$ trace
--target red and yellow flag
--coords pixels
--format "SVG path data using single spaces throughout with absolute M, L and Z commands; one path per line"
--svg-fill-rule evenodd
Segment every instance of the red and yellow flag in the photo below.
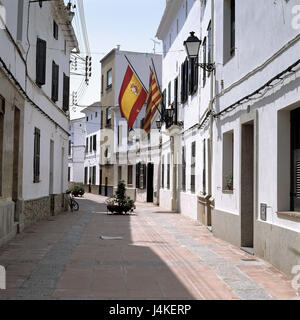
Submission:
M 119 103 L 121 115 L 127 119 L 128 126 L 132 128 L 134 123 L 146 100 L 147 94 L 145 90 L 142 85 L 133 72 L 129 65 L 128 67 L 121 87 L 121 90 L 119 96 Z
M 143 128 L 146 132 L 147 134 L 151 131 L 151 126 L 155 118 L 158 111 L 158 107 L 162 99 L 162 95 L 161 94 L 156 80 L 153 71 L 151 71 L 150 76 L 149 90 L 148 94 L 146 111 L 145 116 Z

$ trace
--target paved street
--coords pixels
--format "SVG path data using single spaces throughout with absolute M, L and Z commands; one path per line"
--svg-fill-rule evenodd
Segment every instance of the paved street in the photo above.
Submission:
M 251 256 L 221 240 L 214 238 L 208 230 L 196 222 L 177 214 L 172 214 L 150 204 L 138 204 L 135 215 L 127 216 L 107 216 L 103 197 L 87 194 L 80 202 L 80 211 L 76 213 L 65 213 L 34 225 L 18 236 L 7 245 L 0 249 L 0 265 L 5 265 L 7 272 L 7 290 L 0 292 L 0 299 L 215 299 L 292 299 L 297 297 L 287 278 L 269 264 Z M 123 240 L 102 240 L 99 235 L 110 236 L 122 236 Z

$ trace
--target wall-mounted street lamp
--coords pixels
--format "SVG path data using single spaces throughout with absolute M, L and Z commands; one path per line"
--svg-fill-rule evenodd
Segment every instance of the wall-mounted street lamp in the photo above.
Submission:
M 195 32 L 190 32 L 190 35 L 184 43 L 183 43 L 189 60 L 192 59 L 196 59 L 196 61 L 198 61 L 199 52 L 202 41 L 198 38 L 195 36 Z M 209 72 L 211 72 L 215 70 L 215 63 L 199 63 L 197 62 L 197 65 L 203 69 Z
M 173 108 L 167 108 L 169 109 L 162 108 L 161 117 L 160 119 L 156 121 L 156 126 L 158 130 L 161 130 L 162 124 L 164 121 L 166 124 L 166 126 L 167 128 L 174 124 L 174 125 L 183 126 L 183 122 L 181 121 L 177 121 L 175 115 L 175 109 Z

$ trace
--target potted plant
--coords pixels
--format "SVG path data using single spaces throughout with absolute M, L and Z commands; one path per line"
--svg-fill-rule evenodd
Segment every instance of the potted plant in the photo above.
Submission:
M 118 185 L 118 187 L 115 195 L 107 200 L 106 201 L 107 209 L 114 214 L 127 214 L 128 212 L 132 212 L 136 208 L 133 200 L 126 196 L 126 189 L 124 181 L 121 180 Z
M 228 175 L 227 177 L 226 175 L 226 190 L 228 190 L 232 191 L 233 189 L 233 177 L 232 175 Z
M 71 189 L 69 189 L 67 193 L 70 193 L 75 197 L 83 196 L 85 192 L 83 187 L 78 185 L 73 186 Z

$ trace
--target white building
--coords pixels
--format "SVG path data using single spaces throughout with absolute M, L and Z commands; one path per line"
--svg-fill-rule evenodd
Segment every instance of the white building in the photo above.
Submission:
M 161 84 L 161 70 L 162 56 L 157 54 L 149 54 L 119 50 L 121 48 L 117 48 L 110 51 L 101 61 L 101 105 L 102 103 L 101 140 L 100 177 L 100 183 L 102 187 L 101 194 L 111 196 L 115 191 L 120 180 L 125 181 L 127 188 L 127 195 L 134 199 L 152 202 L 153 198 L 157 198 L 158 189 L 153 189 L 159 187 L 154 179 L 154 174 L 158 169 L 158 163 L 154 164 L 154 159 L 149 157 L 149 141 L 141 138 L 142 121 L 145 116 L 146 105 L 144 105 L 134 124 L 134 131 L 130 132 L 126 120 L 121 117 L 118 98 L 126 70 L 129 64 L 126 58 L 127 57 L 147 91 L 149 86 L 150 70 L 155 65 L 156 72 L 159 83 Z M 156 131 L 156 140 L 152 134 L 150 140 L 153 147 L 159 145 L 159 136 Z M 156 128 L 155 120 L 151 128 Z
M 86 190 L 94 193 L 99 194 L 99 190 L 100 182 L 99 183 L 100 175 L 100 133 L 101 111 L 101 102 L 97 102 L 82 110 L 81 112 L 85 113 L 85 125 L 86 129 L 85 140 L 84 166 L 83 170 L 84 178 L 83 183 L 90 186 Z
M 300 120 L 299 116 L 300 100 L 299 94 L 300 86 L 299 60 L 300 44 L 300 26 L 295 25 L 297 0 L 279 2 L 269 0 L 257 3 L 250 1 L 229 1 L 215 1 L 215 53 L 214 60 L 217 65 L 215 99 L 214 109 L 216 118 L 213 129 L 213 193 L 215 200 L 215 207 L 212 218 L 213 234 L 241 247 L 246 247 L 257 255 L 269 261 L 287 274 L 291 274 L 292 267 L 300 263 L 300 258 L 296 251 L 300 252 L 300 217 L 298 176 L 299 172 L 299 145 L 298 141 Z M 227 187 L 228 177 L 234 182 L 231 188 Z
M 77 184 L 75 183 L 84 184 L 84 168 L 85 152 L 86 146 L 85 148 L 86 139 L 85 141 L 86 131 L 86 117 L 75 119 L 70 121 L 70 136 L 69 140 L 68 163 L 68 181 Z
M 200 130 L 199 125 L 206 113 L 209 104 L 210 88 L 208 74 L 203 72 L 192 62 L 187 60 L 187 56 L 182 44 L 193 30 L 197 36 L 208 40 L 211 35 L 209 31 L 210 13 L 208 8 L 204 11 L 200 1 L 176 1 L 166 1 L 166 7 L 157 32 L 157 37 L 163 41 L 164 54 L 163 59 L 163 87 L 165 99 L 165 105 L 167 109 L 174 108 L 173 120 L 163 125 L 162 132 L 162 144 L 160 205 L 168 210 L 178 211 L 195 219 L 200 218 L 204 223 L 205 218 L 200 217 L 200 210 L 199 197 L 205 200 L 209 189 L 208 178 L 208 146 L 209 130 Z M 209 55 L 207 50 L 204 55 Z
M 209 0 L 205 1 L 166 1 L 166 8 L 157 33 L 164 45 L 163 74 L 163 87 L 166 92 L 166 106 L 170 107 L 177 103 L 177 126 L 175 120 L 163 126 L 162 165 L 162 188 L 160 192 L 161 205 L 166 208 L 181 212 L 210 226 L 215 235 L 267 260 L 287 274 L 291 274 L 292 266 L 299 264 L 300 240 L 298 166 L 299 106 L 299 72 L 300 32 L 296 18 L 296 0 L 281 3 L 270 0 L 257 3 L 230 0 L 218 1 Z M 180 51 L 191 30 L 202 42 L 199 55 L 199 63 L 215 63 L 216 71 L 208 74 L 198 67 L 198 80 L 191 62 L 182 65 L 187 55 Z
M 77 41 L 71 23 L 74 14 L 64 4 L 64 0 L 54 0 L 49 2 L 21 0 L 17 1 L 3 0 L 2 3 L 6 10 L 6 28 L 0 30 L 1 43 L 0 52 L 2 69 L 9 79 L 9 86 L 13 86 L 9 102 L 19 107 L 20 113 L 15 112 L 16 123 L 20 120 L 20 134 L 23 140 L 15 143 L 15 150 L 17 144 L 26 146 L 14 164 L 14 174 L 14 180 L 21 185 L 14 192 L 13 198 L 18 212 L 14 219 L 19 222 L 20 230 L 43 217 L 60 212 L 65 205 L 63 194 L 67 188 L 67 157 L 69 120 L 68 116 L 69 100 L 69 71 L 70 51 L 77 47 Z M 20 96 L 20 103 L 16 100 Z M 22 213 L 23 218 L 18 218 Z

